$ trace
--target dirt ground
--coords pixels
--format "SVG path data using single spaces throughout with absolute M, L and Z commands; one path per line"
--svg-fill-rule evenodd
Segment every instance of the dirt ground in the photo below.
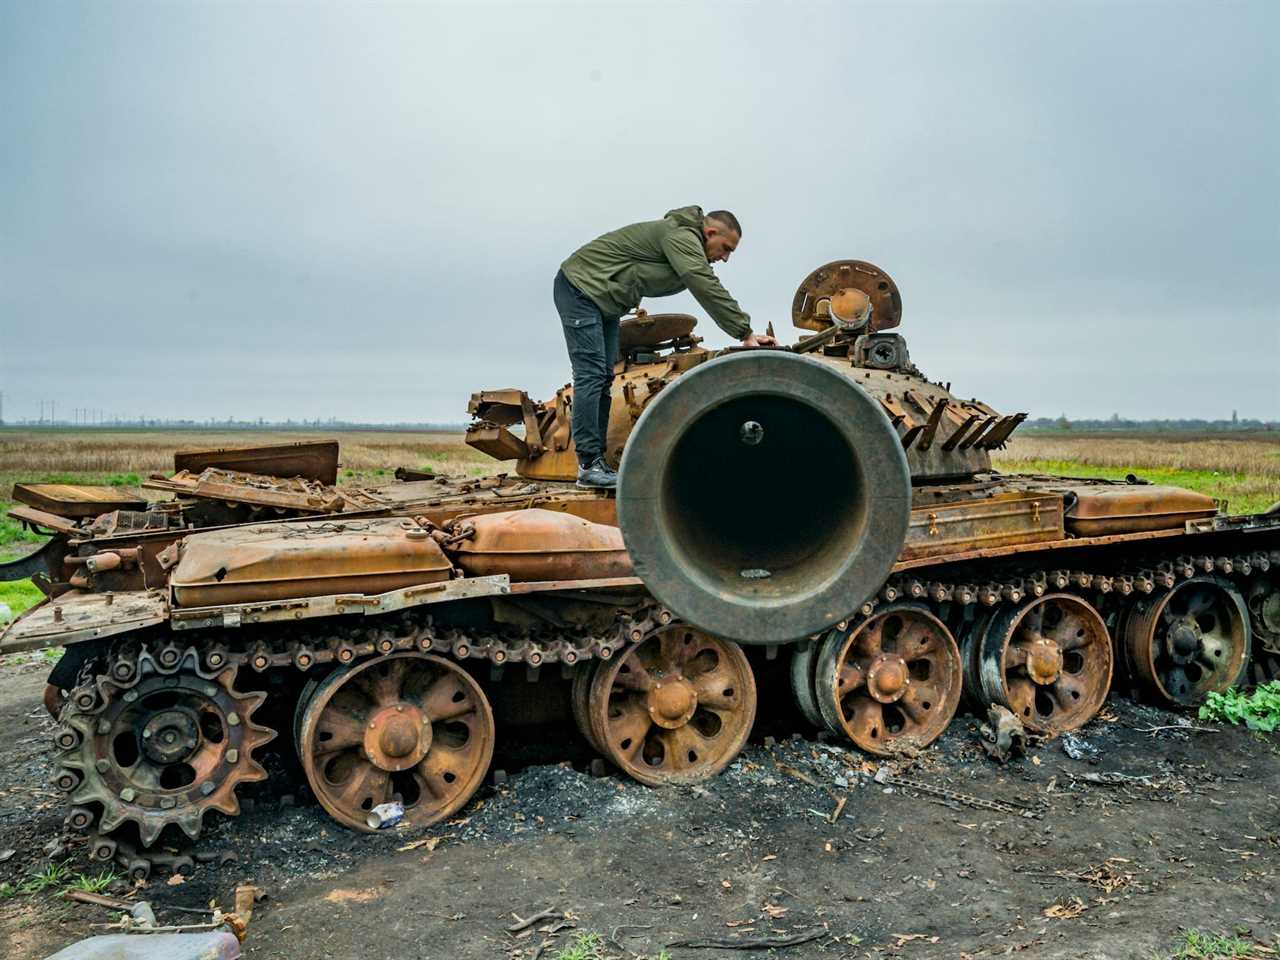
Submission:
M 895 764 L 896 775 L 1027 810 L 1020 815 L 875 782 L 875 764 L 839 744 L 786 732 L 801 727 L 785 714 L 727 770 L 703 787 L 659 790 L 587 771 L 588 749 L 565 729 L 541 733 L 542 749 L 497 759 L 510 773 L 502 787 L 486 786 L 458 819 L 426 831 L 396 829 L 368 837 L 337 827 L 279 770 L 255 791 L 244 815 L 208 830 L 208 848 L 235 859 L 202 866 L 181 885 L 154 878 L 135 894 L 152 902 L 162 923 L 192 922 L 175 907 L 230 906 L 234 885 L 248 879 L 265 889 L 243 949 L 251 960 L 555 958 L 584 930 L 605 938 L 599 956 L 721 959 L 749 956 L 954 958 L 1018 955 L 1039 958 L 1148 958 L 1173 954 L 1183 928 L 1230 934 L 1273 946 L 1280 935 L 1280 740 L 1238 729 L 1148 730 L 1189 720 L 1115 697 L 1079 737 L 1038 743 L 1027 756 L 1000 767 L 980 752 L 977 718 L 959 715 L 942 740 L 914 760 Z M 53 726 L 39 704 L 46 664 L 0 666 L 0 851 L 0 881 L 15 882 L 48 864 L 45 846 L 61 835 L 62 802 L 48 784 L 47 740 Z M 109 911 L 42 894 L 0 898 L 0 954 L 11 960 L 39 960 L 113 918 Z M 762 953 L 671 944 L 692 940 L 793 937 L 820 934 L 806 943 Z M 513 936 L 506 927 L 546 909 L 561 913 Z M 75 870 L 91 872 L 82 845 L 67 853 Z

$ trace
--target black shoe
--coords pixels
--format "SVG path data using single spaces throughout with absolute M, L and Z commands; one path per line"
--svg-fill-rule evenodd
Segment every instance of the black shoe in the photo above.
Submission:
M 579 466 L 576 485 L 581 488 L 604 489 L 612 489 L 616 488 L 618 478 L 616 472 L 608 466 L 602 458 L 598 458 L 587 467 Z

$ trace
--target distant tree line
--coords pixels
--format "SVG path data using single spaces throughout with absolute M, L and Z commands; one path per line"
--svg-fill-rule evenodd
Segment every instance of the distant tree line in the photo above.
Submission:
M 72 428 L 78 430 L 117 429 L 170 429 L 192 431 L 201 430 L 270 431 L 295 430 L 460 432 L 466 429 L 467 424 L 463 422 L 424 422 L 372 423 L 340 420 L 336 418 L 269 421 L 262 418 L 247 420 L 234 418 L 197 420 L 140 417 L 127 419 L 114 419 L 85 424 L 66 420 L 38 420 L 30 419 L 11 421 L 8 426 L 31 428 Z
M 1280 431 L 1280 422 L 1240 417 L 1233 412 L 1232 419 L 1153 419 L 1141 420 L 1124 418 L 1117 414 L 1105 419 L 1070 419 L 1064 413 L 1055 418 L 1043 417 L 1028 419 L 1023 429 L 1066 430 L 1076 430 L 1082 432 L 1219 432 L 1223 433 L 1238 432 Z

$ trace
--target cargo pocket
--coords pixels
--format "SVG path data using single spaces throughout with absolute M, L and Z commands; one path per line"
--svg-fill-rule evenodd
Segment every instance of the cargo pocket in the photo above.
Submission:
M 561 318 L 567 347 L 576 377 L 579 371 L 579 364 L 586 362 L 594 367 L 598 363 L 603 366 L 605 349 L 603 333 L 603 322 L 597 311 L 594 316 L 584 312 Z

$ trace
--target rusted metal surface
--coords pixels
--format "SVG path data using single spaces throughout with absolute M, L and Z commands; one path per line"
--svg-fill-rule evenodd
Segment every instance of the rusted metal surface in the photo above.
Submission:
M 1141 681 L 1149 692 L 1169 703 L 1188 705 L 1198 702 L 1211 692 L 1221 692 L 1241 681 L 1250 653 L 1250 622 L 1245 602 L 1233 583 L 1219 577 L 1201 576 L 1180 582 L 1172 590 L 1148 597 L 1138 597 L 1125 613 L 1120 644 L 1129 673 Z
M 515 581 L 577 581 L 632 577 L 632 566 L 619 529 L 615 526 L 593 523 L 565 513 L 538 509 L 487 514 L 453 521 L 446 528 L 445 550 L 468 576 L 486 576 L 503 573 Z
M 447 658 L 421 653 L 398 653 L 336 671 L 315 687 L 298 708 L 299 754 L 309 785 L 326 811 L 338 822 L 357 830 L 372 831 L 379 825 L 370 820 L 370 812 L 381 803 L 396 800 L 403 805 L 405 822 L 421 827 L 451 816 L 467 802 L 483 780 L 492 757 L 495 735 L 493 714 L 483 690 L 469 674 Z
M 1216 512 L 1216 506 L 1211 497 L 1174 486 L 1140 485 L 1074 486 L 1069 489 L 1075 501 L 1066 512 L 1066 528 L 1077 536 L 1088 536 L 1170 529 L 1184 529 L 1187 522 L 1212 517 Z
M 145 488 L 168 492 L 180 496 L 193 497 L 317 514 L 335 513 L 347 504 L 335 488 L 322 482 L 301 477 L 279 477 L 231 471 L 216 467 L 208 467 L 198 473 L 183 470 L 168 478 L 152 478 L 142 484 Z
M 74 520 L 31 507 L 20 506 L 12 509 L 7 513 L 10 517 L 19 521 L 29 528 L 42 533 L 49 532 L 59 534 L 68 534 L 76 532 L 78 528 Z
M 234 604 L 346 593 L 375 594 L 394 589 L 446 581 L 454 575 L 453 565 L 427 531 L 412 521 L 391 519 L 298 521 L 278 525 L 252 526 L 192 534 L 180 543 L 179 559 L 170 580 L 176 605 L 188 607 L 224 603 Z
M 168 619 L 168 603 L 164 594 L 158 591 L 143 591 L 120 594 L 68 593 L 30 608 L 0 633 L 0 654 L 58 646 L 136 632 L 147 627 L 163 623 Z
M 115 660 L 96 689 L 80 688 L 72 694 L 71 713 L 54 738 L 58 753 L 54 784 L 68 796 L 74 828 L 83 829 L 95 821 L 89 806 L 97 803 L 103 811 L 97 825 L 105 833 L 135 823 L 143 847 L 153 844 L 166 826 L 175 825 L 192 838 L 198 837 L 205 813 L 215 810 L 232 817 L 240 811 L 235 789 L 241 783 L 265 779 L 266 773 L 253 757 L 254 751 L 275 737 L 274 732 L 253 722 L 253 715 L 267 694 L 236 689 L 236 669 L 205 670 L 193 652 L 182 657 L 174 647 Z
M 835 629 L 823 640 L 816 658 L 813 695 L 820 715 L 832 732 L 841 732 L 862 749 L 872 754 L 889 755 L 921 749 L 941 735 L 956 712 L 961 696 L 963 671 L 957 644 L 945 624 L 922 606 L 899 602 L 841 630 Z
M 797 328 L 822 331 L 840 319 L 847 323 L 854 323 L 861 301 L 856 301 L 855 293 L 861 293 L 870 301 L 871 313 L 868 323 L 857 328 L 858 332 L 871 332 L 894 328 L 901 322 L 902 302 L 897 286 L 889 275 L 875 265 L 860 260 L 841 260 L 826 264 L 816 269 L 802 282 L 793 299 L 791 320 Z
M 998 704 L 1010 710 L 1029 731 L 1054 734 L 1079 728 L 1098 712 L 1109 690 L 1113 667 L 1112 646 L 1105 622 L 1094 606 L 1079 596 L 1063 593 L 1048 593 L 1003 606 L 970 625 L 963 641 L 968 693 L 982 705 Z
M 174 456 L 174 470 L 197 475 L 210 467 L 230 472 L 249 473 L 287 478 L 297 477 L 328 485 L 336 484 L 339 447 L 338 441 L 315 441 L 239 448 L 220 448 L 212 450 L 178 451 Z
M 756 714 L 756 687 L 751 668 L 739 647 L 682 624 L 670 624 L 614 660 L 596 665 L 586 696 L 585 710 L 577 709 L 576 716 L 586 715 L 585 737 L 621 769 L 640 782 L 652 785 L 696 782 L 716 775 L 736 757 L 745 743 Z
M 696 317 L 686 314 L 670 313 L 644 314 L 622 319 L 619 328 L 619 349 L 624 354 L 645 350 L 673 349 L 680 345 L 693 346 L 692 334 L 697 322 Z
M 31 483 L 16 483 L 13 488 L 13 500 L 57 517 L 74 518 L 95 517 L 103 513 L 119 509 L 141 509 L 147 506 L 146 500 L 120 487 L 106 486 Z
M 903 560 L 962 553 L 969 549 L 1040 543 L 1064 539 L 1063 502 L 1061 495 L 1020 491 L 995 493 L 990 498 L 946 503 L 942 492 L 939 503 L 913 507 L 906 542 L 899 556 Z

